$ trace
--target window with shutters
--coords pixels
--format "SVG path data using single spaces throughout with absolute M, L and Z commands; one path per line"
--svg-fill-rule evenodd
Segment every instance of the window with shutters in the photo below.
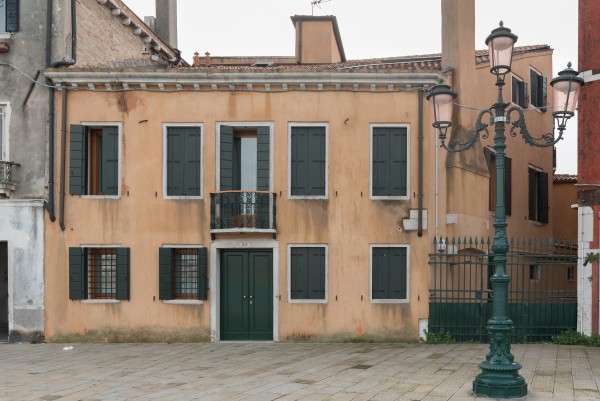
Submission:
M 110 124 L 103 125 L 96 124 L 92 125 L 71 125 L 70 130 L 69 172 L 70 176 L 69 193 L 73 195 L 88 195 L 95 196 L 116 197 L 120 196 L 120 160 L 121 128 L 119 124 Z
M 300 244 L 288 246 L 288 285 L 289 291 L 288 298 L 290 303 L 327 303 L 327 246 L 320 244 Z
M 547 103 L 547 78 L 537 71 L 532 68 L 530 70 L 530 101 L 531 105 L 535 107 L 540 109 L 540 111 L 545 112 Z
M 544 224 L 548 223 L 548 174 L 530 166 L 528 170 L 529 192 L 529 213 L 528 220 L 534 222 Z
M 184 199 L 193 198 L 202 199 L 203 165 L 202 159 L 203 149 L 203 140 L 202 136 L 203 128 L 203 124 L 164 124 L 163 127 L 163 193 L 165 198 L 170 199 Z
M 19 27 L 19 0 L 0 0 L 0 34 L 5 33 L 14 32 L 18 31 Z
M 488 209 L 490 212 L 495 213 L 496 207 L 496 157 L 494 152 L 490 148 L 484 148 L 484 152 L 490 176 L 489 179 L 489 186 Z M 504 193 L 505 213 L 508 217 L 512 212 L 512 158 L 505 156 L 505 168 Z
M 219 191 L 244 191 L 248 193 L 254 191 L 270 191 L 271 185 L 271 148 L 273 127 L 272 123 L 222 123 L 217 124 L 218 138 L 218 169 L 217 174 Z
M 527 83 L 518 77 L 513 74 L 512 77 L 512 103 L 516 104 L 522 108 L 528 108 L 528 92 Z
M 159 249 L 159 299 L 163 301 L 191 301 L 206 300 L 208 287 L 207 262 L 207 248 L 192 247 L 164 247 Z
M 84 248 L 69 248 L 69 299 L 74 300 L 129 300 L 129 248 L 101 247 L 86 247 Z
M 288 180 L 289 184 L 288 193 L 288 198 L 305 199 L 326 199 L 328 195 L 327 175 L 328 163 L 328 124 L 318 123 L 289 123 L 288 154 L 289 165 L 288 170 Z
M 375 125 L 371 124 L 371 154 L 370 197 L 373 199 L 409 199 L 409 179 L 410 175 L 409 154 L 410 138 L 408 125 L 385 125 L 381 124 Z
M 370 248 L 371 258 L 370 263 L 370 300 L 374 303 L 404 303 L 409 302 L 409 247 L 406 245 L 372 245 Z

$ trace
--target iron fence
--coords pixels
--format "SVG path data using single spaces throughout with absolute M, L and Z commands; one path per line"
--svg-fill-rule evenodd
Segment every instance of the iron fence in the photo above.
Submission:
M 511 279 L 508 289 L 508 311 L 513 323 L 512 342 L 534 341 L 546 341 L 563 331 L 576 328 L 577 306 L 577 246 L 571 243 L 549 239 L 510 239 L 506 270 Z M 430 254 L 429 297 L 429 332 L 447 331 L 460 341 L 474 340 L 488 342 L 486 324 L 492 313 L 493 292 L 490 279 L 494 271 L 492 239 L 457 238 L 434 241 L 434 252 Z

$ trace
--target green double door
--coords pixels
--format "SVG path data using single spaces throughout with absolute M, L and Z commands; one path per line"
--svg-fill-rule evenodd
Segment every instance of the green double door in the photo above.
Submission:
M 273 284 L 272 251 L 254 250 L 223 250 L 221 254 L 221 293 L 220 324 L 221 340 L 273 340 Z

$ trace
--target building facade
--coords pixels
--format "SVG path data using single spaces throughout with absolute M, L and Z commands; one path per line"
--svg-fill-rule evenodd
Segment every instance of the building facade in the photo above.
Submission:
M 494 178 L 489 172 L 494 161 L 490 138 L 484 138 L 474 150 L 458 158 L 439 149 L 425 97 L 428 87 L 446 81 L 459 88 L 461 104 L 483 108 L 495 95 L 486 52 L 474 52 L 474 2 L 442 2 L 451 18 L 444 22 L 444 38 L 451 38 L 440 55 L 347 61 L 335 17 L 293 16 L 292 21 L 297 34 L 295 56 L 276 58 L 195 57 L 194 66 L 167 69 L 87 68 L 48 71 L 49 77 L 71 89 L 58 94 L 57 104 L 67 104 L 65 119 L 56 123 L 68 127 L 60 138 L 67 146 L 54 149 L 66 163 L 55 168 L 65 174 L 64 225 L 49 225 L 45 232 L 46 288 L 46 336 L 51 340 L 82 337 L 94 339 L 184 341 L 207 340 L 337 340 L 353 338 L 380 340 L 416 340 L 428 317 L 429 257 L 435 236 L 460 235 L 491 235 L 494 208 L 488 201 Z M 524 236 L 550 236 L 552 152 L 514 144 L 508 154 L 512 160 L 511 231 Z M 544 112 L 546 77 L 551 77 L 551 49 L 544 45 L 516 49 L 508 97 L 534 110 L 527 122 L 532 131 L 549 130 L 552 116 Z M 469 109 L 458 109 L 459 123 L 455 135 L 473 129 L 476 115 Z M 519 98 L 531 80 L 541 86 L 535 102 Z M 534 202 L 527 197 L 533 184 Z
M 595 28 L 600 21 L 600 4 L 587 0 L 579 0 L 579 55 L 578 68 L 585 82 L 585 86 L 581 90 L 578 109 L 578 203 L 579 261 L 579 289 L 578 298 L 580 313 L 579 312 L 578 330 L 586 334 L 599 334 L 599 296 L 600 288 L 598 260 L 586 262 L 588 255 L 594 255 L 600 253 L 598 219 L 600 215 L 600 168 L 597 163 L 597 157 L 600 146 L 600 140 L 598 126 L 593 117 L 594 113 L 600 103 L 599 78 L 598 70 L 600 65 L 600 57 L 598 53 L 598 32 Z
M 0 336 L 11 341 L 26 341 L 43 337 L 45 320 L 44 230 L 56 220 L 55 201 L 55 185 L 56 181 L 54 151 L 56 133 L 61 127 L 56 125 L 54 83 L 42 74 L 46 68 L 67 68 L 71 66 L 100 66 L 151 65 L 158 69 L 177 59 L 178 55 L 119 1 L 112 2 L 123 6 L 120 14 L 112 13 L 105 1 L 33 0 L 29 1 L 1 0 L 0 5 L 0 67 L 2 74 L 0 81 Z M 107 39 L 114 45 L 104 47 Z

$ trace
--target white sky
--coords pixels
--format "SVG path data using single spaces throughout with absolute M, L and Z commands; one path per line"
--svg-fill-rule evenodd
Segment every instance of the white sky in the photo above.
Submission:
M 297 14 L 311 15 L 311 0 L 178 0 L 178 47 L 187 61 L 191 63 L 193 54 L 197 50 L 202 56 L 207 50 L 214 56 L 293 56 L 295 35 L 290 16 Z M 441 52 L 441 0 L 331 0 L 314 9 L 314 15 L 336 15 L 347 59 L 354 59 L 425 54 Z M 497 27 L 500 20 L 519 37 L 517 45 L 548 44 L 554 49 L 553 65 L 554 77 L 570 60 L 577 69 L 578 35 L 577 30 L 578 0 L 506 0 L 500 1 L 476 0 L 476 45 L 478 49 L 485 49 L 485 39 L 492 29 Z M 557 146 L 557 173 L 575 174 L 577 170 L 577 125 L 574 117 L 569 122 L 565 137 Z M 155 14 L 154 0 L 123 0 L 139 17 Z M 509 137 L 508 142 L 520 139 Z M 496 99 L 489 99 L 490 104 Z

